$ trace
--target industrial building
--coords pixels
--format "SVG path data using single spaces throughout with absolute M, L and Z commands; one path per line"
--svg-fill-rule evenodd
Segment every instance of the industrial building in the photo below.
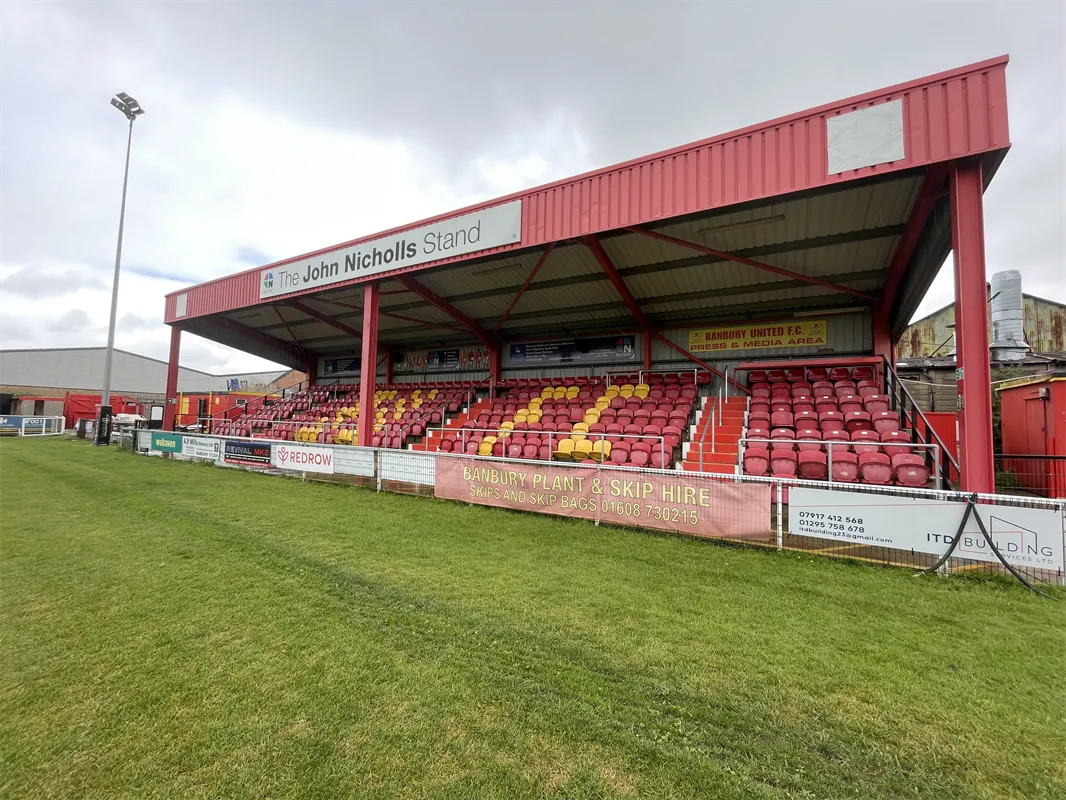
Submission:
M 70 393 L 91 394 L 101 392 L 106 352 L 104 347 L 0 350 L 0 414 L 19 413 L 54 415 L 63 414 L 64 398 Z M 167 362 L 115 348 L 112 366 L 112 393 L 141 402 L 160 401 L 164 398 L 167 380 Z M 290 371 L 280 368 L 275 371 L 216 375 L 185 367 L 179 367 L 177 379 L 181 392 L 237 392 L 262 393 L 279 390 L 284 376 L 290 375 Z M 299 383 L 304 377 L 297 372 L 290 385 Z

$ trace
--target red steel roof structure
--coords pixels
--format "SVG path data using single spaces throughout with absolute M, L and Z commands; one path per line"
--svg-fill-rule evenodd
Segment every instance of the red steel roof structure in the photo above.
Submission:
M 891 355 L 892 341 L 904 330 L 948 252 L 954 249 L 961 410 L 963 487 L 991 489 L 992 454 L 985 296 L 982 194 L 1009 149 L 1005 71 L 1009 59 L 1003 56 L 865 94 L 183 289 L 166 297 L 165 322 L 172 326 L 172 363 L 176 363 L 182 330 L 303 370 L 322 357 L 363 348 L 363 364 L 383 351 L 471 342 L 492 350 L 490 374 L 500 377 L 503 343 L 521 337 L 625 330 L 639 334 L 646 367 L 656 342 L 697 361 L 663 333 L 687 325 L 862 311 L 874 354 Z M 365 374 L 363 390 L 373 390 L 374 374 Z

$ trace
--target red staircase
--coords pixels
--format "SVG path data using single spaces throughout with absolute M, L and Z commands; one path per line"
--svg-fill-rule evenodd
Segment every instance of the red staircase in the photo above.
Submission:
M 412 445 L 411 450 L 434 452 L 438 450 L 443 435 L 448 433 L 458 431 L 469 419 L 476 419 L 481 412 L 491 410 L 494 400 L 484 399 L 472 405 L 468 413 L 460 413 L 444 426 L 443 434 L 441 428 L 431 428 L 422 441 Z
M 747 402 L 747 397 L 731 397 L 723 401 L 720 414 L 713 413 L 715 399 L 710 398 L 688 446 L 682 467 L 686 471 L 734 474 L 738 460 L 738 449 L 744 426 L 744 418 Z

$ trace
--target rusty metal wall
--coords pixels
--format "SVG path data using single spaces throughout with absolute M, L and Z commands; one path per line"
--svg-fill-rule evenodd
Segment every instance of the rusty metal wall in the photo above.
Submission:
M 896 358 L 900 360 L 928 357 L 947 357 L 953 353 L 953 329 L 948 327 L 954 320 L 954 305 L 949 305 L 914 323 L 905 330 L 896 346 Z M 1066 306 L 1030 295 L 1023 295 L 1024 325 L 1026 339 L 1034 353 L 1057 353 L 1066 352 Z M 991 323 L 989 323 L 989 334 L 991 342 Z

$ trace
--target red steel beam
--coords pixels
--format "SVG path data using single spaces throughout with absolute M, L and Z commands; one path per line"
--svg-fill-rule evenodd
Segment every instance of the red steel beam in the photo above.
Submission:
M 551 253 L 556 243 L 550 243 L 529 274 L 522 286 L 493 330 L 494 335 L 498 332 L 525 292 Z
M 378 315 L 380 286 L 380 282 L 369 282 L 364 284 L 363 323 L 360 386 L 360 400 L 358 422 L 358 445 L 365 447 L 371 446 L 375 416 L 374 398 L 376 383 L 376 363 L 375 356 L 378 344 Z
M 705 369 L 721 377 L 726 377 L 722 372 L 657 333 L 651 332 L 651 336 Z M 729 383 L 742 392 L 748 395 L 749 391 L 748 388 L 738 383 L 733 378 L 728 378 Z
M 300 364 L 304 363 L 306 354 L 298 347 L 257 330 L 236 322 L 225 317 L 221 316 L 210 319 L 210 323 L 216 325 L 233 333 L 246 337 L 266 346 L 279 350 Z
M 934 164 L 928 171 L 905 231 L 900 238 L 886 277 L 879 309 L 879 314 L 884 317 L 888 317 L 895 299 L 898 288 L 911 258 L 934 208 L 936 200 L 943 194 L 948 171 L 944 164 Z
M 407 275 L 399 275 L 395 277 L 410 291 L 418 295 L 473 334 L 485 345 L 491 347 L 493 343 L 493 336 L 476 322 L 461 311 L 453 306 L 444 298 L 414 278 Z
M 665 234 L 636 227 L 626 226 L 625 230 L 655 239 L 691 249 L 711 256 L 787 277 L 798 281 L 820 286 L 839 292 L 850 294 L 868 301 L 876 302 L 878 298 L 873 295 L 838 284 L 808 276 L 768 264 L 739 256 Z
M 632 315 L 646 335 L 651 327 L 644 313 L 636 299 L 630 291 L 597 237 L 592 235 L 583 237 L 583 242 L 592 252 L 594 256 L 624 302 Z
M 290 300 L 286 303 L 291 307 L 317 320 L 361 341 L 362 336 L 361 332 L 343 323 L 330 318 L 299 300 Z

